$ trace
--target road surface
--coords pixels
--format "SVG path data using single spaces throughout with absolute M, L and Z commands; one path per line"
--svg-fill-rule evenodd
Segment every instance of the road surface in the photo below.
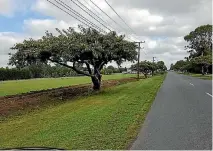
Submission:
M 173 72 L 169 72 L 162 86 L 159 91 L 151 108 L 147 116 L 135 142 L 132 144 L 131 150 L 173 150 L 208 150 L 212 149 L 212 84 L 211 80 L 204 80 L 191 77 L 179 74 Z

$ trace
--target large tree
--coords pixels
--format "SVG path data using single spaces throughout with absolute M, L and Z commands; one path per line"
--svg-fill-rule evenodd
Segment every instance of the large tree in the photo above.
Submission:
M 94 29 L 88 28 L 84 28 L 79 25 L 80 32 L 75 31 L 72 27 L 67 30 L 62 30 L 56 29 L 60 33 L 58 36 L 54 36 L 52 33 L 48 32 L 41 39 L 35 40 L 33 39 L 25 40 L 21 43 L 17 43 L 12 49 L 16 49 L 18 51 L 11 56 L 9 64 L 14 65 L 18 67 L 22 67 L 39 62 L 45 62 L 43 63 L 51 62 L 67 67 L 75 71 L 79 74 L 82 74 L 91 77 L 93 84 L 93 90 L 99 90 L 101 85 L 101 76 L 100 72 L 104 65 L 105 65 L 109 62 L 114 61 L 118 64 L 120 64 L 124 61 L 131 61 L 135 60 L 137 55 L 135 43 L 129 42 L 124 40 L 124 36 L 118 36 L 115 32 L 111 32 L 106 34 L 102 34 Z M 87 71 L 83 70 L 78 67 L 82 65 L 86 67 Z
M 196 57 L 190 60 L 192 61 L 190 61 L 191 67 L 201 67 L 202 69 L 202 74 L 209 73 L 209 68 L 212 64 L 212 56 L 210 55 L 206 55 L 208 56 L 202 56 Z
M 201 63 L 200 61 L 204 62 L 208 61 L 203 59 L 207 59 L 208 57 L 206 58 L 201 56 L 211 56 L 212 54 L 212 25 L 203 25 L 198 27 L 195 30 L 190 32 L 189 34 L 184 37 L 184 40 L 188 42 L 188 44 L 185 48 L 187 49 L 190 54 L 188 58 L 186 59 L 189 61 L 194 58 L 197 58 L 198 56 L 198 59 L 194 59 L 196 60 L 191 63 L 193 64 L 186 66 L 188 67 L 195 68 L 199 68 L 201 65 L 201 73 L 204 74 L 205 67 L 206 68 L 208 68 L 206 63 Z M 199 63 L 195 63 L 195 61 L 199 61 Z M 199 58 L 200 57 L 202 58 Z
M 208 55 L 212 53 L 212 25 L 201 25 L 203 26 L 198 27 L 193 31 L 192 31 L 187 35 L 184 38 L 184 40 L 188 42 L 188 44 L 185 48 L 187 49 L 190 54 L 189 59 L 203 55 Z

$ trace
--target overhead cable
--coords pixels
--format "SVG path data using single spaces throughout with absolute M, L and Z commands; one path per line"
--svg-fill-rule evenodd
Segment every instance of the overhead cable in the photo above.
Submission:
M 106 28 L 110 31 L 112 30 L 107 27 L 102 23 L 94 17 L 84 9 L 80 6 L 79 7 L 79 3 L 78 5 L 74 0 L 69 0 L 71 1 L 77 6 L 91 17 L 101 24 L 102 26 Z
M 104 1 L 107 3 L 107 4 L 119 18 L 123 21 L 130 30 L 135 34 L 136 34 L 134 31 L 125 21 L 115 10 L 107 1 L 107 0 Z

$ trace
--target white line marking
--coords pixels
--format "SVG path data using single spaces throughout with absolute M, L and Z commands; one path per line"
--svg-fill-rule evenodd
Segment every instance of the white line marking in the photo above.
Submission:
M 206 92 L 206 94 L 212 97 L 213 97 L 212 95 Z
M 191 82 L 190 85 L 194 86 Z

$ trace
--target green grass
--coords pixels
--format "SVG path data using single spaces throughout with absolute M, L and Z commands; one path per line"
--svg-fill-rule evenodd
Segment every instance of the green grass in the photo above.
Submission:
M 212 80 L 212 74 L 205 75 L 199 74 L 189 73 L 185 73 L 185 75 L 187 75 L 198 78 L 206 80 Z
M 16 94 L 25 93 L 31 91 L 33 91 L 47 89 L 60 87 L 67 86 L 82 84 L 91 83 L 91 79 L 88 77 L 69 77 L 65 78 L 45 78 L 39 79 L 21 80 L 5 81 L 1 82 L 0 80 L 0 96 L 12 95 Z M 103 80 L 115 79 L 119 79 L 129 77 L 136 77 L 136 75 L 132 74 L 115 74 L 111 75 L 105 75 L 103 76 Z
M 129 83 L 106 89 L 99 93 L 88 97 L 81 97 L 75 100 L 69 101 L 62 104 L 37 111 L 32 112 L 28 114 L 17 117 L 19 118 L 14 117 L 0 123 L 0 148 L 39 146 L 54 147 L 68 149 L 127 149 L 130 144 L 135 138 L 146 115 L 155 97 L 157 92 L 165 77 L 165 75 L 160 75 L 144 80 Z

